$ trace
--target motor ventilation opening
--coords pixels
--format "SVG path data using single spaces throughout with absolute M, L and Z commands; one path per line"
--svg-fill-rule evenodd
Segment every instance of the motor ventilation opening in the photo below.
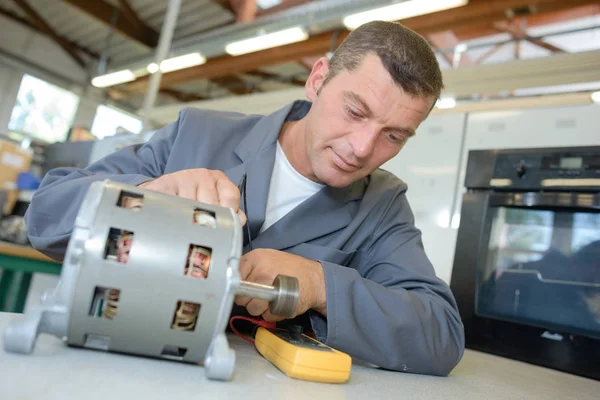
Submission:
M 134 233 L 130 231 L 115 228 L 111 228 L 109 232 L 105 248 L 104 258 L 122 263 L 129 263 L 129 257 L 134 238 Z
M 133 193 L 125 191 L 121 191 L 117 204 L 117 206 L 123 208 L 130 209 L 137 212 L 143 207 L 143 202 L 144 196 L 140 194 Z
M 215 229 L 217 226 L 215 213 L 210 211 L 204 210 L 199 208 L 195 208 L 193 214 L 193 223 L 199 225 L 204 226 Z
M 121 290 L 118 289 L 101 287 L 97 286 L 94 291 L 91 304 L 89 311 L 89 316 L 100 318 L 113 319 L 116 317 L 118 309 Z
M 163 358 L 180 361 L 184 358 L 187 351 L 187 349 L 186 348 L 169 345 L 165 345 L 162 351 L 161 355 Z
M 177 302 L 175 311 L 172 320 L 171 329 L 175 330 L 188 331 L 194 331 L 195 329 L 201 306 L 200 304 L 191 302 L 183 301 L 181 300 Z
M 198 279 L 205 279 L 208 277 L 212 256 L 212 249 L 202 246 L 191 244 L 189 247 L 187 261 L 184 270 L 184 275 Z
M 109 349 L 110 341 L 110 336 L 91 334 L 85 334 L 84 347 L 92 349 L 107 351 Z

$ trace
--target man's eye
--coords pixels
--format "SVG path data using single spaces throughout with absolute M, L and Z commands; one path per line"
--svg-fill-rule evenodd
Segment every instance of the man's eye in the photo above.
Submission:
M 405 139 L 405 137 L 404 136 L 391 133 L 389 133 L 388 136 L 389 140 L 394 143 L 400 143 L 404 141 Z
M 362 117 L 359 113 L 348 107 L 346 107 L 346 113 L 351 117 L 355 119 L 361 119 Z

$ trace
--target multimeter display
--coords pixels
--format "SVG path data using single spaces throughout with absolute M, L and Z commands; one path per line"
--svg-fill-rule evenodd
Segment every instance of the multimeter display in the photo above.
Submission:
M 333 350 L 325 345 L 311 338 L 299 333 L 290 332 L 290 331 L 282 329 L 276 329 L 270 331 L 278 337 L 296 346 L 300 347 L 329 352 L 333 352 Z

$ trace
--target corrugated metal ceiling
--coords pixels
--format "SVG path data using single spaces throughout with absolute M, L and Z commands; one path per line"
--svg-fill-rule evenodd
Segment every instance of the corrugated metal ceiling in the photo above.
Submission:
M 110 26 L 62 0 L 27 0 L 28 4 L 61 36 L 98 55 L 106 51 L 111 64 L 121 64 L 131 60 L 151 55 L 151 48 L 117 31 L 112 32 Z M 181 0 L 181 7 L 173 40 L 182 43 L 195 40 L 193 36 L 235 23 L 235 15 L 214 0 Z M 600 15 L 593 15 L 589 17 L 527 29 L 527 33 L 532 36 L 543 35 L 558 31 L 594 28 L 584 31 L 549 37 L 543 40 L 569 52 L 575 52 L 600 48 Z M 160 31 L 168 5 L 168 0 L 128 0 L 131 6 L 142 21 L 156 32 Z M 231 91 L 213 82 L 202 79 L 179 85 L 173 88 L 187 94 L 196 94 L 200 96 L 215 97 L 230 95 Z M 468 48 L 466 55 L 475 60 L 493 48 L 495 43 L 512 39 L 508 33 L 501 34 L 475 39 L 465 42 Z M 292 62 L 261 69 L 264 71 L 285 78 L 305 79 L 308 75 L 308 70 L 299 63 Z M 287 87 L 293 87 L 290 83 L 249 74 L 241 74 L 233 78 L 252 83 L 257 90 L 262 91 L 275 90 Z M 551 54 L 548 50 L 522 40 L 519 52 L 519 58 L 530 58 L 541 57 Z M 498 51 L 483 61 L 485 64 L 509 61 L 515 58 L 515 53 L 510 44 L 506 44 Z M 24 19 L 29 19 L 20 7 L 12 0 L 0 0 L 0 8 Z M 102 0 L 116 8 L 120 7 L 120 0 Z M 444 58 L 440 57 L 440 64 L 443 69 L 452 68 Z M 358 4 L 358 0 L 350 1 L 346 4 Z M 330 3 L 319 2 L 319 6 Z M 331 2 L 339 5 L 340 0 Z
M 27 0 L 30 5 L 58 34 L 83 47 L 99 55 L 108 47 L 108 56 L 112 63 L 119 63 L 150 54 L 150 48 L 118 32 L 112 32 L 109 26 L 77 8 L 64 2 L 56 0 Z M 235 16 L 216 2 L 209 0 L 182 0 L 177 26 L 174 36 L 175 40 L 206 31 L 235 21 Z M 156 32 L 160 32 L 161 27 L 168 4 L 166 0 L 130 0 L 130 4 L 139 17 L 143 21 Z M 24 19 L 28 19 L 23 10 L 11 0 L 0 0 L 0 7 Z M 105 0 L 112 5 L 119 8 L 119 0 Z

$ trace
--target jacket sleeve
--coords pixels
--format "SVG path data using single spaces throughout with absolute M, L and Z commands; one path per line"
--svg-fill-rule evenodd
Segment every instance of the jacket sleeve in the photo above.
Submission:
M 172 146 L 178 131 L 179 121 L 160 129 L 154 134 L 151 140 L 144 144 L 138 144 L 126 147 L 92 164 L 85 169 L 69 168 L 59 168 L 51 170 L 46 174 L 34 196 L 25 216 L 29 240 L 34 248 L 58 261 L 63 260 L 76 217 L 84 197 L 89 187 L 93 182 L 108 179 L 132 185 L 138 185 L 162 175 Z
M 433 268 L 424 251 L 420 231 L 414 226 L 414 219 L 404 192 L 400 189 L 377 225 L 369 245 L 359 252 L 349 267 L 322 261 L 326 281 L 327 303 L 327 318 L 314 311 L 310 311 L 311 323 L 319 340 L 354 357 L 387 369 L 416 373 L 446 376 L 459 363 L 464 351 L 464 331 L 455 300 L 447 284 L 435 276 Z

